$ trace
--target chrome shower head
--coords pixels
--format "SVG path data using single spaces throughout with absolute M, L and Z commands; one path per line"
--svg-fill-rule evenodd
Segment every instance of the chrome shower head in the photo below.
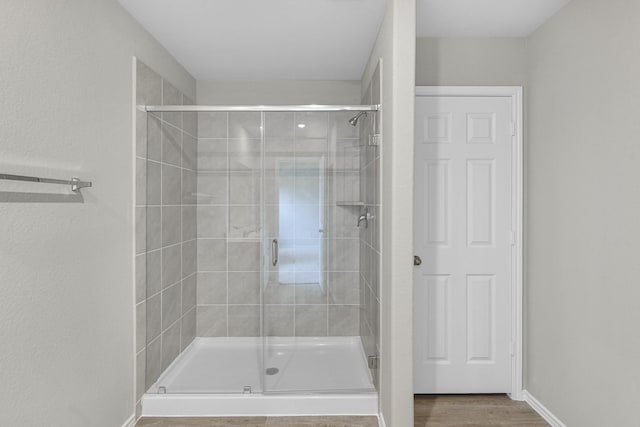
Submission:
M 367 116 L 367 112 L 365 111 L 361 111 L 355 116 L 350 119 L 349 120 L 349 124 L 355 127 L 358 123 L 360 117 L 364 115 L 365 117 Z

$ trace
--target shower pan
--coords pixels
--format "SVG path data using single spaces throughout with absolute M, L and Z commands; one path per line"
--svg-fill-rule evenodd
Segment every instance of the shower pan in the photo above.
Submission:
M 360 216 L 365 205 L 361 172 L 362 159 L 368 159 L 366 142 L 379 106 L 214 106 L 167 105 L 147 107 L 147 282 L 147 292 L 153 288 L 159 297 L 147 299 L 146 392 L 142 399 L 142 416 L 291 415 L 325 414 L 344 415 L 370 415 L 378 413 L 375 372 L 378 355 L 364 344 L 361 282 L 364 268 L 377 268 L 372 262 L 362 265 Z M 195 331 L 184 334 L 187 315 L 195 316 Z

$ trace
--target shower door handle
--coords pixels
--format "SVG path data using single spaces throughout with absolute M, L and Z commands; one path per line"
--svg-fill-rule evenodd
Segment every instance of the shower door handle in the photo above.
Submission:
M 277 239 L 273 239 L 271 243 L 271 256 L 272 266 L 276 266 L 278 262 L 278 241 Z

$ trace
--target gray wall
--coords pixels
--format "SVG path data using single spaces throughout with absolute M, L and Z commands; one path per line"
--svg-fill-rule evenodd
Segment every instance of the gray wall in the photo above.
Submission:
M 416 46 L 416 85 L 421 86 L 484 86 L 488 85 L 505 86 L 523 86 L 526 80 L 527 70 L 527 52 L 526 38 L 489 38 L 485 39 L 461 38 L 418 38 Z
M 157 380 L 159 376 L 194 339 L 196 331 L 196 179 L 197 157 L 197 113 L 146 113 L 138 111 L 136 123 L 136 323 L 136 399 L 138 407 L 143 393 Z M 195 103 L 154 71 L 138 60 L 136 66 L 136 105 L 190 105 Z
M 382 207 L 379 218 L 381 231 L 380 302 L 380 365 L 379 375 L 380 411 L 388 426 L 413 426 L 412 319 L 413 268 L 410 261 L 413 255 L 413 151 L 414 139 L 416 4 L 414 0 L 388 0 L 384 19 L 362 79 L 362 96 L 370 83 L 380 60 L 382 60 L 381 74 L 382 86 L 382 108 L 381 183 L 380 191 Z
M 26 203 L 5 203 L 11 196 L 3 192 L 0 209 L 0 335 L 3 344 L 0 353 L 0 426 L 120 426 L 134 411 L 133 261 L 134 187 L 132 61 L 134 54 L 158 70 L 185 93 L 195 96 L 195 81 L 113 0 L 80 1 L 68 0 L 64 2 L 4 0 L 0 20 L 0 79 L 0 167 L 3 172 L 69 178 L 73 175 L 95 182 L 93 188 L 83 190 L 84 203 L 70 203 L 78 200 L 55 196 L 43 197 L 32 193 L 50 192 L 69 193 L 67 187 L 39 185 L 12 186 L 2 181 L 0 191 L 17 191 Z
M 526 388 L 568 426 L 629 426 L 638 422 L 638 403 L 640 399 L 640 309 L 639 264 L 637 242 L 640 232 L 640 202 L 639 195 L 640 125 L 640 3 L 636 0 L 583 0 L 572 2 L 532 36 L 530 41 L 527 164 L 526 320 L 528 332 L 526 360 Z
M 360 100 L 360 81 L 326 81 L 304 80 L 278 81 L 205 81 L 199 80 L 197 84 L 197 95 L 199 103 L 205 105 L 273 105 L 340 104 L 358 104 Z

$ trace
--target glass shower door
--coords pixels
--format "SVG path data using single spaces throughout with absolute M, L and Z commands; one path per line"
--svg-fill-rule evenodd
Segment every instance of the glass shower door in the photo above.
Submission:
M 309 377 L 312 366 L 312 357 L 327 338 L 327 311 L 325 227 L 328 113 L 265 113 L 265 193 L 265 230 L 263 246 L 265 250 L 265 274 L 263 298 L 264 384 L 266 392 L 314 391 L 318 389 L 317 378 Z
M 362 203 L 359 199 L 360 175 L 359 159 L 361 150 L 358 128 L 349 124 L 352 113 L 303 112 L 275 113 L 263 113 L 264 123 L 263 179 L 264 185 L 262 328 L 263 336 L 263 389 L 265 393 L 348 393 L 374 390 L 360 338 L 359 229 L 356 224 Z

